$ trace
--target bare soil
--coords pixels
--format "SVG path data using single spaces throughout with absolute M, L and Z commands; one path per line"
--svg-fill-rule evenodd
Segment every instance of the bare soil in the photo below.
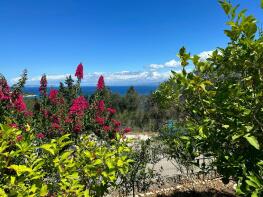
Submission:
M 234 182 L 231 182 L 225 186 L 219 178 L 218 179 L 210 180 L 204 180 L 188 181 L 177 185 L 173 187 L 152 191 L 142 194 L 138 194 L 135 196 L 142 197 L 194 197 L 235 197 Z

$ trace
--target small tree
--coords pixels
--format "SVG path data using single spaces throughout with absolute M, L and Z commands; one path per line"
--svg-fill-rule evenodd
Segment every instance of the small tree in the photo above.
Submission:
M 182 138 L 192 155 L 197 156 L 201 154 L 211 156 L 214 160 L 211 166 L 216 168 L 219 173 L 224 177 L 222 179 L 225 184 L 231 178 L 238 183 L 237 190 L 238 194 L 257 196 L 263 195 L 263 154 L 262 150 L 263 140 L 263 101 L 263 35 L 261 31 L 257 31 L 256 19 L 252 16 L 245 16 L 245 9 L 238 13 L 237 10 L 238 6 L 234 7 L 227 1 L 219 1 L 229 19 L 227 23 L 230 29 L 225 30 L 225 34 L 231 39 L 225 48 L 218 48 L 213 52 L 209 58 L 204 61 L 195 55 L 191 56 L 183 47 L 179 52 L 182 68 L 182 73 L 178 73 L 172 72 L 172 77 L 166 82 L 161 85 L 155 96 L 159 99 L 160 103 L 170 105 L 177 105 L 180 109 L 182 115 L 177 124 L 184 132 Z M 185 68 L 191 60 L 194 66 L 194 70 L 187 73 Z

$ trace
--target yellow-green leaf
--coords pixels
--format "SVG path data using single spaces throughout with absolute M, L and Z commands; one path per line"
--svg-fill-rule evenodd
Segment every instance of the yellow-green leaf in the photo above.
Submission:
M 24 165 L 12 165 L 7 168 L 15 170 L 18 176 L 22 175 L 23 173 L 27 172 L 31 173 L 32 171 L 32 169 Z
M 47 185 L 43 184 L 45 185 L 42 185 L 40 192 L 40 196 L 46 196 L 48 194 Z
M 259 144 L 257 138 L 254 136 L 252 136 L 248 134 L 244 136 L 250 144 L 254 147 L 259 150 L 260 146 L 259 148 Z

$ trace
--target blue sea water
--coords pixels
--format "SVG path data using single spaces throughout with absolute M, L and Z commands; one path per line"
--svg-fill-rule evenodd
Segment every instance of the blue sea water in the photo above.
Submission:
M 134 86 L 134 87 L 136 91 L 139 95 L 148 95 L 150 94 L 157 89 L 157 86 L 152 85 L 150 86 Z M 112 91 L 111 92 L 120 94 L 121 95 L 125 95 L 130 86 L 109 86 L 111 87 L 106 87 L 108 88 Z M 39 87 L 33 86 L 27 86 L 23 88 L 24 93 L 25 93 L 38 96 L 39 94 Z M 81 89 L 83 95 L 90 95 L 94 93 L 96 89 L 96 87 L 94 86 L 82 86 Z M 58 89 L 58 87 L 50 87 L 49 86 L 48 91 L 51 89 Z

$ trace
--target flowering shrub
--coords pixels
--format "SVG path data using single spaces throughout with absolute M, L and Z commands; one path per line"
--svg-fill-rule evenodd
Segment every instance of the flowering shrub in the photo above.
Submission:
M 39 86 L 40 97 L 34 105 L 33 113 L 28 111 L 24 102 L 21 89 L 22 87 L 17 88 L 17 90 L 11 93 L 10 89 L 5 80 L 4 77 L 1 77 L 0 85 L 1 107 L 3 112 L 9 112 L 6 114 L 0 114 L 0 118 L 2 118 L 6 115 L 8 117 L 13 117 L 15 122 L 19 122 L 18 127 L 23 130 L 24 125 L 29 121 L 31 125 L 38 133 L 42 133 L 45 137 L 50 138 L 68 133 L 75 133 L 71 136 L 75 138 L 77 133 L 94 133 L 105 140 L 113 139 L 117 133 L 123 134 L 131 131 L 129 128 L 121 129 L 121 123 L 113 119 L 116 110 L 110 106 L 105 106 L 109 104 L 105 100 L 105 85 L 103 76 L 100 76 L 98 82 L 96 91 L 93 98 L 88 100 L 83 96 L 80 95 L 80 84 L 83 77 L 83 64 L 78 64 L 75 74 L 77 78 L 76 84 L 70 75 L 66 80 L 64 86 L 63 82 L 58 90 L 53 89 L 48 93 L 47 87 L 48 83 L 46 75 L 43 75 L 40 81 L 40 88 Z
M 28 110 L 23 98 L 22 89 L 26 80 L 26 72 L 24 72 L 18 84 L 14 85 L 11 90 L 3 76 L 0 76 L 0 190 L 0 196 L 101 196 L 108 192 L 108 189 L 117 185 L 117 179 L 126 175 L 132 161 L 128 158 L 130 150 L 125 141 L 121 140 L 125 132 L 130 132 L 130 128 L 121 128 L 121 123 L 113 118 L 116 110 L 107 104 L 104 98 L 105 86 L 103 76 L 99 78 L 97 90 L 92 99 L 88 99 L 81 95 L 80 83 L 83 78 L 83 65 L 79 64 L 76 70 L 77 83 L 70 76 L 66 79 L 65 84 L 61 82 L 59 90 L 52 89 L 48 92 L 48 82 L 45 74 L 41 77 L 39 90 L 40 94 L 39 98 L 35 101 L 32 113 Z

